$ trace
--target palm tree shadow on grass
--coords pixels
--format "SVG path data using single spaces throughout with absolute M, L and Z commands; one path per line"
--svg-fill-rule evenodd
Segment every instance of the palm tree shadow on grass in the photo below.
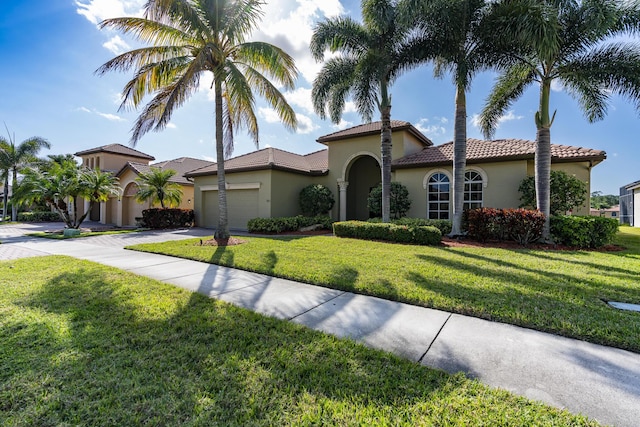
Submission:
M 214 422 L 237 425 L 267 420 L 281 424 L 305 417 L 332 417 L 331 402 L 349 405 L 351 401 L 373 408 L 409 407 L 437 396 L 455 395 L 464 381 L 462 377 L 451 377 L 441 372 L 429 370 L 391 355 L 372 350 L 288 323 L 249 312 L 196 294 L 186 295 L 183 291 L 145 279 L 138 285 L 130 285 L 89 268 L 55 276 L 20 304 L 25 308 L 64 317 L 68 329 L 55 331 L 27 321 L 13 326 L 23 331 L 22 340 L 33 345 L 22 347 L 19 357 L 23 364 L 8 361 L 11 369 L 4 370 L 3 381 L 11 385 L 12 403 L 3 405 L 3 411 L 13 414 L 34 413 L 34 423 L 70 423 L 75 419 L 98 423 L 107 417 L 115 423 L 130 423 L 132 419 L 142 423 L 180 424 L 187 421 Z M 142 302 L 150 293 L 155 301 L 149 306 Z M 47 400 L 33 398 L 46 390 Z M 308 415 L 323 408 L 329 413 Z M 332 414 L 341 417 L 344 407 Z M 33 377 L 47 381 L 33 383 Z

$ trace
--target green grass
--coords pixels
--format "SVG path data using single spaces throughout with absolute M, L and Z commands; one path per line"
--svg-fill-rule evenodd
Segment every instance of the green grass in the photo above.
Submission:
M 461 248 L 427 247 L 373 242 L 324 236 L 311 237 L 263 238 L 242 237 L 248 243 L 224 248 L 199 245 L 199 239 L 137 245 L 134 249 L 165 254 L 233 267 L 320 285 L 503 322 L 640 352 L 640 313 L 616 310 L 603 303 L 609 300 L 640 304 L 640 228 L 622 227 L 616 242 L 628 248 L 621 252 L 514 250 L 487 248 Z
M 388 425 L 420 426 L 433 425 L 597 425 L 586 419 L 481 385 L 460 375 L 452 376 L 346 340 L 342 340 L 295 324 L 270 318 L 117 269 L 64 257 L 46 257 L 0 262 L 0 425 L 160 425 L 173 426 Z
M 62 232 L 37 232 L 26 234 L 29 236 L 60 240 L 86 237 L 90 237 L 102 235 L 123 234 L 132 233 L 136 232 L 143 231 L 142 229 L 125 229 L 123 230 L 94 231 L 85 232 L 81 232 L 80 234 L 69 236 L 64 236 Z

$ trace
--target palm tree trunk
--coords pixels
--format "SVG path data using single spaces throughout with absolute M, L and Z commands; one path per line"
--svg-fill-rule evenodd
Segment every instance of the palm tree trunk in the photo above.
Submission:
M 7 216 L 8 196 L 9 176 L 9 172 L 10 171 L 6 170 L 4 186 L 3 203 L 3 212 L 1 220 L 5 220 L 3 219 Z
M 462 234 L 462 217 L 464 202 L 464 183 L 466 163 L 466 144 L 467 140 L 466 125 L 466 96 L 465 89 L 463 85 L 458 84 L 456 90 L 454 134 L 453 178 L 453 216 L 452 229 L 449 236 L 454 237 Z
M 545 215 L 545 224 L 543 229 L 542 240 L 546 242 L 551 242 L 550 227 L 550 195 L 551 143 L 550 128 L 552 124 L 552 120 L 549 113 L 549 106 L 551 86 L 551 79 L 544 79 L 541 85 L 540 105 L 540 109 L 536 117 L 537 132 L 536 141 L 535 164 L 535 175 L 536 197 L 537 209 Z
M 217 241 L 224 241 L 229 239 L 228 220 L 228 214 L 226 192 L 226 184 L 224 166 L 224 144 L 223 119 L 222 84 L 218 77 L 214 75 L 215 83 L 215 115 L 216 137 L 216 157 L 217 167 L 218 189 L 219 212 L 218 225 L 214 237 Z
M 382 191 L 382 221 L 386 223 L 390 221 L 390 198 L 391 176 L 391 152 L 392 144 L 391 113 L 391 106 L 385 82 L 381 82 L 382 93 L 380 106 L 381 118 L 381 157 L 382 165 L 381 169 Z
M 14 202 L 13 198 L 13 194 L 15 194 L 15 190 L 17 186 L 17 168 L 13 168 L 12 187 L 12 221 L 17 221 L 17 206 Z

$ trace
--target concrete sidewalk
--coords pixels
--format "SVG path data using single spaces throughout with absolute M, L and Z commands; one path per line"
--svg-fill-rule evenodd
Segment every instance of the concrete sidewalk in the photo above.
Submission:
M 60 241 L 12 236 L 0 246 L 3 251 L 7 247 L 33 255 L 60 254 L 97 262 L 156 279 L 238 305 L 263 314 L 289 320 L 342 337 L 348 337 L 375 348 L 387 350 L 427 366 L 454 372 L 462 371 L 486 384 L 591 417 L 603 423 L 621 426 L 636 426 L 640 417 L 640 355 L 629 352 L 508 325 L 310 285 L 213 265 L 170 257 L 124 250 L 121 246 L 140 242 L 163 241 L 211 234 L 211 230 L 193 229 L 184 231 L 139 233 Z

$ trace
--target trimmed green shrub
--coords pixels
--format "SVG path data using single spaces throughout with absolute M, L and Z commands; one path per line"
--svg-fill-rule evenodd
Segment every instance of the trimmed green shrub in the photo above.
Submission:
M 250 233 L 280 233 L 290 231 L 297 231 L 301 228 L 317 224 L 320 224 L 322 229 L 330 230 L 332 226 L 333 221 L 329 216 L 323 215 L 319 215 L 311 217 L 299 215 L 294 217 L 258 218 L 255 218 L 248 221 L 247 228 Z
M 428 226 L 415 226 L 397 225 L 390 223 L 380 223 L 361 221 L 346 221 L 333 223 L 333 228 L 334 234 L 338 237 L 354 238 L 366 240 L 377 240 L 424 245 L 436 245 L 440 243 L 442 234 L 436 227 Z
M 59 214 L 55 212 L 45 211 L 35 211 L 31 212 L 19 212 L 17 216 L 17 221 L 22 222 L 58 222 L 62 221 Z
M 551 234 L 554 241 L 559 244 L 584 248 L 597 248 L 605 245 L 611 242 L 618 231 L 619 222 L 615 219 L 592 216 L 552 216 L 550 219 Z
M 522 245 L 526 245 L 537 240 L 541 237 L 545 219 L 544 214 L 536 210 L 515 209 L 476 208 L 466 211 L 466 220 L 468 224 L 469 236 L 481 242 L 485 242 L 490 239 L 497 240 L 514 240 Z
M 438 220 L 434 219 L 414 218 L 404 217 L 396 220 L 392 220 L 392 223 L 399 225 L 404 225 L 412 227 L 421 226 L 430 226 L 438 228 L 441 232 L 442 235 L 446 235 L 450 233 L 452 228 L 452 222 L 449 220 Z
M 299 196 L 299 204 L 302 212 L 305 216 L 312 217 L 320 215 L 325 215 L 333 208 L 335 201 L 331 190 L 325 186 L 320 184 L 312 184 L 302 189 Z
M 142 211 L 142 215 L 141 226 L 153 229 L 161 229 L 187 227 L 192 226 L 194 222 L 194 211 L 191 209 L 167 208 L 151 208 Z
M 390 214 L 391 218 L 398 219 L 404 217 L 410 208 L 411 202 L 407 188 L 403 184 L 396 182 L 392 182 L 390 189 Z M 367 204 L 370 214 L 375 217 L 382 217 L 382 185 L 380 184 L 370 191 L 367 201 Z

